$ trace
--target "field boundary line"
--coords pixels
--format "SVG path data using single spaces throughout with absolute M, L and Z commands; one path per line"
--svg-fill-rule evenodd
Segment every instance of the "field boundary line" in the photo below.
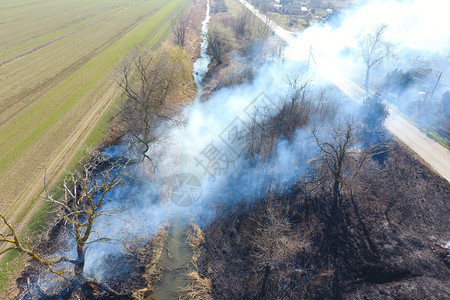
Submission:
M 67 38 L 73 35 L 91 27 L 105 21 L 117 16 L 145 2 L 147 2 L 150 0 L 143 0 L 143 1 L 136 3 L 121 10 L 117 12 L 115 12 L 100 19 L 85 25 L 70 32 L 64 34 L 44 43 L 24 52 L 18 54 L 10 58 L 0 62 L 0 67 L 1 67 L 25 56 L 42 49 L 51 45 L 57 42 Z
M 33 88 L 23 96 L 25 98 L 33 95 L 32 101 L 21 108 L 16 112 L 12 114 L 4 120 L 0 120 L 0 128 L 13 121 L 16 116 L 34 104 L 38 100 L 69 77 L 75 72 L 96 57 L 100 53 L 105 50 L 143 22 L 145 19 L 143 20 L 138 20 L 122 30 L 116 35 L 90 51 L 67 67 L 63 69 L 57 74 Z M 4 109 L 4 112 L 14 106 L 14 102 L 12 104 Z M 45 91 L 39 92 L 42 88 L 49 86 Z

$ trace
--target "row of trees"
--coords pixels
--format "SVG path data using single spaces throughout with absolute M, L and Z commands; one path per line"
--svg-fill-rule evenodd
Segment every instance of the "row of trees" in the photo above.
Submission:
M 177 96 L 176 91 L 184 85 L 189 84 L 191 80 L 192 68 L 190 60 L 182 47 L 166 45 L 155 51 L 146 50 L 142 51 L 137 50 L 126 58 L 119 66 L 116 71 L 118 85 L 122 88 L 125 99 L 119 118 L 123 134 L 127 137 L 131 151 L 141 159 L 147 159 L 152 163 L 152 158 L 148 155 L 151 147 L 164 133 L 160 130 L 163 124 L 173 121 L 176 110 L 174 104 Z
M 249 211 L 243 210 L 243 216 L 238 217 L 241 226 L 245 226 L 243 221 L 248 215 L 252 216 L 251 230 L 245 232 L 245 237 L 249 244 L 249 257 L 245 258 L 254 271 L 248 280 L 253 283 L 247 285 L 254 299 L 268 299 L 296 297 L 301 293 L 307 300 L 318 293 L 320 288 L 329 289 L 339 273 L 340 263 L 339 253 L 345 245 L 345 236 L 341 231 L 348 217 L 346 210 L 349 206 L 354 208 L 354 216 L 359 217 L 358 205 L 351 197 L 355 181 L 364 164 L 379 150 L 372 144 L 361 147 L 365 132 L 381 126 L 386 114 L 370 119 L 352 120 L 350 119 L 328 123 L 335 118 L 326 95 L 308 92 L 308 79 L 300 77 L 293 81 L 294 74 L 287 77 L 286 82 L 296 81 L 297 93 L 286 93 L 286 100 L 279 113 L 267 119 L 263 117 L 264 111 L 260 110 L 250 131 L 249 164 L 258 169 L 258 179 L 251 178 L 245 184 L 230 182 L 236 193 L 241 193 L 239 186 L 243 185 L 250 190 L 257 191 L 255 195 L 245 196 L 250 198 L 255 197 L 260 202 L 248 206 Z M 324 122 L 320 122 L 312 133 L 314 145 L 304 146 L 311 152 L 318 150 L 315 157 L 301 163 L 310 166 L 306 174 L 300 176 L 292 182 L 275 178 L 267 182 L 259 178 L 279 172 L 277 164 L 268 161 L 275 150 L 273 146 L 280 137 L 289 137 L 296 130 L 323 118 L 316 118 L 317 109 L 326 114 Z M 377 113 L 378 99 L 368 99 L 361 109 L 361 115 Z M 297 216 L 293 222 L 292 212 L 303 215 L 301 219 Z M 298 198 L 303 198 L 307 205 L 300 206 Z M 320 224 L 312 222 L 316 216 L 320 219 Z M 263 207 L 262 211 L 252 212 L 256 207 Z M 362 227 L 366 228 L 364 222 L 359 218 Z M 307 139 L 295 142 L 308 143 Z M 328 261 L 327 263 L 319 264 L 318 261 Z M 325 97 L 323 104 L 319 97 Z M 372 242 L 367 234 L 368 244 Z M 292 169 L 299 167 L 293 164 Z M 292 95 L 296 100 L 292 103 Z M 255 186 L 262 182 L 263 186 Z
M 335 297 L 338 293 L 339 277 L 342 260 L 340 256 L 346 244 L 345 239 L 349 233 L 344 229 L 350 214 L 359 222 L 371 251 L 376 251 L 367 229 L 360 215 L 358 205 L 353 198 L 354 182 L 366 162 L 372 157 L 381 153 L 378 142 L 372 140 L 363 145 L 367 132 L 380 133 L 383 122 L 388 112 L 378 98 L 369 98 L 361 108 L 362 119 L 358 120 L 347 119 L 327 126 L 319 125 L 312 133 L 319 155 L 310 161 L 311 169 L 303 178 L 298 178 L 293 188 L 282 186 L 290 184 L 284 181 L 269 183 L 261 200 L 266 209 L 262 212 L 255 213 L 253 229 L 248 237 L 250 248 L 250 260 L 255 271 L 256 282 L 252 289 L 256 299 L 283 298 L 288 292 L 294 295 L 303 294 L 306 299 L 319 292 L 316 288 L 326 286 L 327 290 L 335 286 Z M 284 131 L 279 131 L 280 126 L 258 126 L 262 132 L 251 138 L 253 144 L 261 145 L 277 139 L 272 136 L 292 132 L 292 127 L 304 127 L 305 123 L 294 118 L 283 118 L 282 127 Z M 317 215 L 321 223 L 314 225 L 311 220 L 293 223 L 290 219 L 292 212 L 298 209 L 299 203 L 294 206 L 293 199 L 303 196 L 311 205 L 305 214 L 305 218 Z M 261 156 L 271 155 L 269 151 L 257 147 L 252 149 L 260 153 L 249 158 L 265 161 Z M 306 102 L 311 95 L 307 93 L 305 99 L 293 103 L 294 112 L 298 111 L 300 106 L 312 106 Z M 292 102 L 286 100 L 286 105 L 281 109 L 288 115 Z M 306 118 L 306 123 L 312 122 L 315 109 L 308 109 L 310 118 Z M 298 256 L 304 257 L 295 270 L 291 270 Z M 317 263 L 324 260 L 329 262 L 322 265 Z M 260 172 L 271 173 L 269 169 Z M 282 190 L 287 194 L 277 194 Z M 278 282 L 281 273 L 283 280 Z M 292 116 L 301 116 L 295 112 Z M 321 251 L 320 254 L 313 251 Z M 297 294 L 292 291 L 297 290 Z
M 157 51 L 136 51 L 130 55 L 118 66 L 116 73 L 118 84 L 122 89 L 125 97 L 124 104 L 118 116 L 123 133 L 128 139 L 130 147 L 139 158 L 152 161 L 148 154 L 151 148 L 161 135 L 161 124 L 172 121 L 175 110 L 170 104 L 179 87 L 190 81 L 192 71 L 189 58 L 180 46 L 184 46 L 189 17 L 183 14 L 173 24 L 175 42 L 178 46 L 164 46 Z M 101 238 L 93 238 L 93 230 L 96 220 L 102 216 L 113 216 L 115 212 L 106 211 L 102 208 L 111 190 L 119 184 L 122 176 L 119 168 L 123 168 L 125 164 L 111 164 L 101 154 L 95 153 L 89 162 L 81 164 L 81 169 L 69 175 L 63 183 L 63 198 L 54 198 L 49 192 L 45 183 L 45 192 L 41 197 L 58 207 L 58 215 L 68 235 L 73 237 L 76 245 L 76 257 L 64 257 L 48 258 L 36 249 L 29 246 L 29 242 L 22 243 L 14 227 L 4 215 L 0 215 L 5 228 L 0 234 L 0 242 L 6 245 L 0 254 L 15 250 L 20 251 L 65 281 L 70 291 L 74 286 L 88 282 L 96 285 L 109 293 L 118 294 L 106 285 L 86 276 L 84 271 L 86 248 L 89 243 L 106 240 Z M 354 142 L 354 126 L 348 125 L 343 130 L 339 129 L 334 132 L 334 142 L 323 142 L 318 135 L 314 135 L 322 154 L 324 165 L 333 178 L 333 209 L 338 207 L 346 163 L 351 159 Z M 286 125 L 294 122 L 293 113 L 296 109 L 304 107 L 309 82 L 290 75 L 287 79 L 289 87 L 289 99 L 284 108 L 286 116 Z M 208 34 L 209 50 L 219 65 L 222 61 L 223 55 L 229 50 L 231 39 L 226 31 L 217 27 L 212 27 Z M 243 10 L 236 24 L 236 35 L 243 36 L 247 34 L 252 22 L 248 12 Z M 257 23 L 255 40 L 262 42 L 271 31 L 269 24 Z M 367 75 L 370 68 L 381 61 L 379 51 L 373 50 L 367 52 Z M 384 31 L 383 27 L 375 39 L 368 39 L 367 45 L 376 48 Z M 271 236 L 273 227 L 260 231 L 263 236 Z M 275 231 L 288 232 L 281 222 Z M 280 251 L 289 251 L 283 246 Z M 270 271 L 265 264 L 267 275 Z M 381 119 L 375 119 L 377 125 Z M 265 259 L 263 254 L 259 259 Z M 265 288 L 263 282 L 262 294 Z
M 292 225 L 286 215 L 269 207 L 265 213 L 255 218 L 254 230 L 248 238 L 251 246 L 251 256 L 256 273 L 261 275 L 258 282 L 259 290 L 254 292 L 257 299 L 282 298 L 289 289 L 294 289 L 301 281 L 305 290 L 316 281 L 327 278 L 335 288 L 334 293 L 338 298 L 339 270 L 341 263 L 339 255 L 343 250 L 347 233 L 344 228 L 348 212 L 343 211 L 351 206 L 352 214 L 359 222 L 371 251 L 376 252 L 367 229 L 360 216 L 358 205 L 353 198 L 353 184 L 363 166 L 371 157 L 382 156 L 385 150 L 381 145 L 383 132 L 382 125 L 388 114 L 388 110 L 380 95 L 369 96 L 370 71 L 390 55 L 392 45 L 383 40 L 388 26 L 380 24 L 360 38 L 359 51 L 366 67 L 364 87 L 368 96 L 359 111 L 359 120 L 345 120 L 331 125 L 323 130 L 315 129 L 312 134 L 319 151 L 318 158 L 314 160 L 314 170 L 313 180 L 308 189 L 325 191 L 319 196 L 326 198 L 316 201 L 322 203 L 318 209 L 320 215 L 325 216 L 325 227 L 321 244 L 329 260 L 328 264 L 319 270 L 302 270 L 292 275 L 293 279 L 281 284 L 280 295 L 268 295 L 270 277 L 274 270 L 290 260 L 292 255 L 298 255 L 300 248 L 305 248 L 310 241 L 310 231 L 305 230 L 303 236 L 292 236 Z M 270 119 L 259 115 L 250 130 L 249 160 L 254 160 L 269 155 L 274 150 L 270 145 L 281 136 L 290 138 L 298 128 L 302 127 L 314 120 L 319 123 L 334 116 L 332 105 L 326 104 L 327 100 L 324 92 L 312 95 L 312 85 L 310 79 L 300 73 L 287 75 L 285 79 L 286 87 L 285 100 L 278 114 Z M 245 9 L 235 19 L 234 26 L 236 38 L 243 40 L 251 36 L 253 17 L 251 12 Z M 263 30 L 267 34 L 261 34 L 263 42 L 271 32 L 270 27 L 267 23 Z M 284 204 L 286 212 L 291 210 L 289 196 Z M 326 116 L 312 116 L 319 111 Z M 264 199 L 272 197 L 264 194 Z M 215 59 L 219 64 L 221 60 Z
M 62 239 L 71 238 L 75 243 L 75 256 L 71 257 L 48 253 L 44 250 L 32 246 L 29 240 L 23 242 L 13 223 L 9 221 L 6 215 L 0 214 L 0 220 L 3 224 L 0 230 L 0 255 L 13 251 L 24 253 L 44 269 L 59 278 L 66 288 L 59 291 L 58 297 L 66 297 L 78 287 L 86 285 L 94 286 L 98 289 L 117 296 L 122 294 L 105 284 L 87 276 L 85 272 L 86 251 L 89 245 L 96 242 L 106 242 L 111 241 L 95 230 L 100 219 L 106 217 L 120 217 L 118 212 L 104 209 L 105 203 L 111 201 L 109 197 L 111 191 L 121 183 L 127 162 L 123 160 L 112 161 L 99 152 L 93 152 L 88 155 L 88 161 L 83 161 L 75 171 L 66 176 L 62 185 L 62 191 L 56 198 L 50 194 L 46 178 L 44 178 L 44 194 L 40 197 L 51 203 L 56 210 L 52 220 L 63 232 L 57 236 Z M 187 15 L 179 15 L 173 22 L 175 46 L 165 44 L 157 50 L 146 49 L 142 50 L 137 48 L 125 57 L 114 71 L 118 86 L 122 89 L 124 100 L 116 119 L 122 133 L 129 146 L 129 153 L 139 160 L 147 159 L 152 162 L 149 152 L 152 146 L 161 135 L 160 128 L 166 123 L 172 121 L 176 109 L 175 104 L 179 88 L 192 82 L 192 68 L 190 59 L 182 47 L 185 41 L 185 32 L 189 18 Z M 60 240 L 53 243 L 58 244 Z
M 227 27 L 220 24 L 214 24 L 210 26 L 207 34 L 208 46 L 208 53 L 215 60 L 217 65 L 221 64 L 225 55 L 236 45 L 236 41 L 239 41 L 238 48 L 247 48 L 252 50 L 254 55 L 258 55 L 258 52 L 264 51 L 264 46 L 268 38 L 273 32 L 272 24 L 269 19 L 265 23 L 255 17 L 253 13 L 246 8 L 243 8 L 239 14 L 234 19 L 232 28 Z M 234 31 L 234 35 L 233 37 L 232 31 Z
M 295 131 L 308 125 L 316 124 L 312 133 L 314 145 L 307 146 L 310 151 L 318 150 L 317 157 L 310 160 L 311 172 L 305 176 L 310 183 L 299 183 L 299 185 L 308 185 L 307 189 L 323 192 L 316 201 L 318 214 L 326 217 L 324 234 L 322 243 L 328 247 L 326 251 L 331 258 L 336 256 L 344 244 L 339 236 L 346 217 L 343 211 L 349 205 L 353 207 L 355 216 L 359 215 L 358 206 L 351 197 L 354 182 L 365 162 L 375 155 L 381 155 L 380 143 L 383 139 L 383 123 L 389 113 L 379 95 L 367 98 L 357 112 L 358 118 L 339 119 L 330 90 L 316 90 L 310 77 L 302 72 L 285 74 L 284 79 L 284 90 L 281 96 L 281 106 L 278 112 L 258 110 L 255 117 L 250 121 L 248 158 L 252 164 L 265 163 L 275 150 L 274 145 L 279 138 L 286 138 L 293 142 Z M 274 283 L 271 279 L 275 272 L 284 272 L 279 268 L 286 268 L 286 264 L 293 259 L 292 255 L 298 255 L 311 240 L 311 231 L 304 229 L 304 235 L 292 236 L 292 224 L 289 220 L 289 215 L 294 209 L 291 198 L 298 195 L 275 196 L 280 190 L 287 191 L 290 187 L 283 187 L 287 182 L 282 181 L 265 184 L 264 193 L 255 197 L 262 197 L 268 208 L 263 214 L 257 212 L 254 222 L 254 229 L 249 236 L 253 263 L 258 280 L 257 284 L 259 291 L 253 290 L 257 299 L 269 299 L 283 295 L 293 288 L 300 289 L 298 282 L 304 283 L 305 293 L 311 292 L 307 286 L 321 283 L 325 278 L 329 282 L 334 275 L 333 271 L 339 267 L 338 261 L 311 271 L 306 266 L 311 262 L 305 262 L 305 269 L 291 273 L 292 279 L 283 278 L 285 282 L 277 289 L 281 294 L 269 295 L 269 285 Z M 277 197 L 282 198 L 281 209 L 275 209 L 270 206 L 278 204 L 272 201 Z M 264 176 L 272 170 L 261 170 L 259 176 Z M 317 193 L 308 192 L 310 197 Z M 308 252 L 305 256 L 314 255 Z
M 342 210 L 351 202 L 355 215 L 359 216 L 358 207 L 352 197 L 352 185 L 363 165 L 369 157 L 380 154 L 380 148 L 377 144 L 382 140 L 382 125 L 389 112 L 378 94 L 366 99 L 360 111 L 361 120 L 348 120 L 332 124 L 324 130 L 313 130 L 313 137 L 319 153 L 313 164 L 315 169 L 313 189 L 320 189 L 326 193 L 320 213 L 327 217 L 324 243 L 327 247 L 326 251 L 331 263 L 322 269 L 309 272 L 302 270 L 303 274 L 284 284 L 281 294 L 276 296 L 281 298 L 298 282 L 302 281 L 306 285 L 319 277 L 334 277 L 333 281 L 338 282 L 337 272 L 332 271 L 340 268 L 337 257 L 343 246 L 342 240 L 339 236 L 346 217 Z M 302 74 L 288 74 L 285 79 L 287 90 L 284 103 L 278 114 L 271 118 L 257 115 L 250 130 L 249 160 L 263 159 L 272 152 L 273 147 L 266 144 L 273 144 L 280 136 L 291 138 L 297 129 L 311 123 L 313 118 L 316 122 L 324 121 L 327 117 L 312 116 L 318 111 L 329 117 L 334 118 L 332 105 L 324 104 L 326 96 L 324 92 L 311 95 L 311 80 Z M 248 237 L 251 248 L 251 257 L 254 263 L 255 272 L 261 274 L 259 289 L 255 295 L 257 299 L 270 298 L 267 294 L 270 277 L 274 269 L 289 261 L 289 257 L 299 252 L 299 248 L 306 248 L 311 234 L 305 229 L 305 236 L 292 236 L 292 224 L 286 215 L 269 207 L 266 213 L 254 219 L 254 231 Z M 377 26 L 370 32 L 362 36 L 359 42 L 360 54 L 366 66 L 365 87 L 367 94 L 369 94 L 370 71 L 390 55 L 391 45 L 383 40 L 387 29 L 386 25 L 382 24 Z M 235 38 L 241 41 L 249 39 L 260 48 L 272 31 L 270 24 L 263 24 L 246 8 L 234 20 Z M 219 65 L 222 61 L 223 54 L 231 48 L 232 38 L 226 29 L 212 27 L 210 31 L 210 53 Z M 285 211 L 290 211 L 289 202 L 287 199 Z M 370 245 L 370 235 L 365 234 Z M 366 227 L 359 218 L 362 228 Z M 263 195 L 265 199 L 271 195 Z M 266 192 L 270 193 L 270 186 Z

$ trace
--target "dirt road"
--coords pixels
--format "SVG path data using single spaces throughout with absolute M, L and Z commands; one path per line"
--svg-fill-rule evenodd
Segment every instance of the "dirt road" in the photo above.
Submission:
M 398 114 L 387 103 L 390 113 L 385 122 L 385 127 L 395 136 L 417 154 L 425 162 L 441 176 L 450 182 L 450 151 L 432 139 L 427 136 L 413 125 Z M 329 80 L 353 100 L 360 102 L 360 95 L 364 94 L 364 89 L 338 72 L 320 72 L 320 58 L 316 57 L 315 58 L 319 73 Z M 287 43 L 292 44 L 295 40 L 295 34 L 287 31 L 262 14 L 250 4 L 246 0 L 238 0 L 261 20 L 272 27 L 275 34 Z M 339 74 L 339 76 L 329 76 L 329 74 Z

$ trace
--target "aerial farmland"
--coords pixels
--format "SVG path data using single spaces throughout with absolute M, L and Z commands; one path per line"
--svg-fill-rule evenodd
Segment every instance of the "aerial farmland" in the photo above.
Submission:
M 0 2 L 0 300 L 59 299 L 201 300 L 224 299 L 331 299 L 450 299 L 450 233 L 449 228 L 450 200 L 450 22 L 440 0 L 20 0 L 4 0 Z
M 29 1 L 1 1 L 0 6 L 0 208 L 9 217 L 25 226 L 28 222 L 22 222 L 37 212 L 42 203 L 36 196 L 42 191 L 45 169 L 50 182 L 59 177 L 80 151 L 98 142 L 111 115 L 111 109 L 118 98 L 117 87 L 111 75 L 114 66 L 131 49 L 139 45 L 156 45 L 167 36 L 170 30 L 170 19 L 176 11 L 185 8 L 186 0 L 159 1 L 129 1 L 123 0 L 81 1 L 59 0 L 43 1 L 33 0 Z

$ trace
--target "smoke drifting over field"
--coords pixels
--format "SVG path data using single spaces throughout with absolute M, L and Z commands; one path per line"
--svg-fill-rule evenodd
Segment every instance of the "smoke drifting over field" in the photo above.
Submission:
M 268 62 L 256 71 L 253 82 L 222 89 L 216 92 L 204 103 L 196 103 L 185 110 L 183 117 L 187 120 L 184 125 L 171 128 L 161 143 L 155 145 L 149 156 L 154 157 L 157 167 L 155 175 L 145 173 L 146 164 L 133 166 L 130 171 L 136 179 L 115 190 L 105 208 L 122 211 L 119 219 L 109 217 L 97 225 L 98 236 L 109 237 L 114 241 L 147 238 L 156 232 L 161 225 L 173 218 L 184 218 L 205 226 L 217 215 L 215 208 L 218 202 L 222 205 L 257 200 L 269 190 L 280 193 L 289 189 L 296 179 L 308 172 L 311 160 L 319 155 L 319 150 L 310 133 L 315 126 L 325 139 L 330 138 L 326 130 L 341 120 L 358 113 L 358 108 L 348 98 L 330 90 L 325 99 L 327 104 L 340 106 L 335 118 L 328 116 L 321 119 L 321 123 L 313 121 L 320 116 L 313 114 L 309 124 L 296 131 L 290 139 L 282 137 L 274 143 L 273 154 L 251 161 L 245 157 L 248 146 L 244 136 L 233 136 L 240 142 L 238 147 L 230 142 L 236 128 L 248 134 L 253 108 L 263 106 L 268 116 L 273 116 L 287 99 L 290 92 L 286 83 L 286 74 L 301 74 L 303 80 L 312 79 L 307 100 L 315 109 L 321 105 L 318 101 L 321 90 L 329 84 L 325 79 L 331 70 L 337 70 L 350 78 L 362 82 L 365 70 L 358 50 L 358 40 L 378 23 L 387 23 L 386 40 L 394 45 L 394 55 L 372 73 L 373 83 L 383 83 L 386 73 L 397 68 L 405 70 L 423 68 L 440 69 L 444 74 L 435 93 L 436 100 L 449 88 L 442 83 L 448 82 L 450 39 L 449 35 L 450 21 L 441 1 L 418 0 L 414 1 L 376 1 L 344 12 L 334 21 L 334 25 L 324 24 L 313 25 L 300 34 L 295 44 L 286 48 L 286 59 L 284 63 Z M 161 196 L 172 176 L 181 172 L 195 175 L 201 182 L 201 195 L 192 205 L 184 208 Z M 87 251 L 86 271 L 99 279 L 103 276 L 101 266 L 105 257 L 120 250 L 119 242 L 113 244 L 93 243 Z M 318 67 L 304 70 L 311 46 Z M 227 165 L 211 165 L 211 161 L 207 161 L 214 153 L 216 161 Z M 123 148 L 106 149 L 108 153 L 116 155 Z M 424 86 L 414 85 L 407 88 L 418 90 Z M 425 76 L 430 83 L 435 79 Z
M 421 81 L 422 86 L 415 89 L 422 90 L 424 85 L 432 85 L 436 82 L 439 72 L 443 72 L 439 87 L 440 91 L 434 95 L 437 99 L 449 86 L 450 31 L 450 21 L 446 15 L 446 9 L 442 1 L 436 0 L 432 1 L 415 0 L 411 1 L 371 1 L 355 8 L 344 11 L 332 19 L 330 23 L 311 26 L 300 35 L 293 46 L 287 49 L 286 54 L 289 59 L 295 60 L 307 57 L 311 46 L 320 71 L 325 78 L 329 73 L 339 69 L 339 73 L 358 82 L 363 83 L 365 67 L 360 54 L 360 48 L 358 43 L 364 35 L 371 32 L 379 24 L 384 24 L 388 26 L 383 39 L 391 45 L 392 54 L 372 70 L 372 82 L 382 88 L 386 73 L 398 68 L 406 72 L 412 69 L 432 69 L 434 72 L 425 72 L 425 79 Z M 430 88 L 424 92 L 431 93 Z
M 386 34 L 386 39 L 394 44 L 397 50 L 412 49 L 419 51 L 434 52 L 448 54 L 450 44 L 448 28 L 450 22 L 446 16 L 446 11 L 442 1 L 436 0 L 427 1 L 421 0 L 413 0 L 409 1 L 372 1 L 355 8 L 346 10 L 340 13 L 338 19 L 334 19 L 330 24 L 319 24 L 312 26 L 303 32 L 297 42 L 299 43 L 290 49 L 294 51 L 303 45 L 308 46 L 313 45 L 315 51 L 320 51 L 321 56 L 336 57 L 344 48 L 357 49 L 359 37 L 369 31 L 376 25 L 382 23 L 386 24 L 390 27 Z M 292 58 L 299 57 L 293 52 L 289 52 Z
M 146 163 L 132 167 L 132 171 L 139 180 L 132 181 L 133 185 L 115 189 L 105 209 L 124 211 L 119 217 L 127 222 L 112 218 L 105 218 L 104 222 L 97 225 L 108 230 L 98 230 L 100 236 L 106 236 L 115 239 L 132 240 L 138 237 L 147 238 L 156 232 L 161 225 L 173 218 L 185 218 L 186 222 L 194 220 L 197 224 L 205 226 L 216 216 L 215 208 L 218 203 L 223 206 L 244 201 L 252 201 L 262 197 L 273 183 L 272 192 L 279 182 L 283 182 L 282 188 L 287 189 L 294 180 L 307 171 L 308 167 L 307 162 L 318 154 L 311 136 L 312 126 L 296 132 L 290 141 L 283 138 L 274 143 L 275 152 L 264 162 L 255 161 L 251 163 L 245 158 L 249 145 L 247 140 L 250 129 L 249 123 L 254 109 L 263 108 L 268 117 L 277 113 L 280 105 L 286 96 L 287 92 L 280 93 L 280 87 L 286 87 L 285 74 L 304 68 L 304 62 L 291 62 L 281 66 L 273 64 L 264 65 L 254 82 L 218 91 L 206 103 L 197 103 L 185 110 L 187 121 L 184 126 L 171 128 L 163 143 L 154 145 L 151 157 L 155 158 L 156 168 L 155 178 L 144 170 L 151 165 Z M 187 207 L 181 207 L 169 199 L 168 195 L 162 195 L 174 176 L 180 172 L 192 174 L 201 180 L 201 198 L 195 198 L 194 203 Z M 106 246 L 102 243 L 92 244 L 87 255 L 86 270 L 101 279 L 101 266 L 104 255 L 118 251 L 117 247 Z M 116 155 L 126 148 L 116 146 L 105 151 L 109 155 Z M 228 136 L 236 133 L 239 142 L 230 146 Z M 316 96 L 321 88 L 317 87 L 311 91 L 308 101 Z M 279 76 L 261 76 L 264 74 L 271 74 Z M 239 133 L 233 131 L 236 124 Z

